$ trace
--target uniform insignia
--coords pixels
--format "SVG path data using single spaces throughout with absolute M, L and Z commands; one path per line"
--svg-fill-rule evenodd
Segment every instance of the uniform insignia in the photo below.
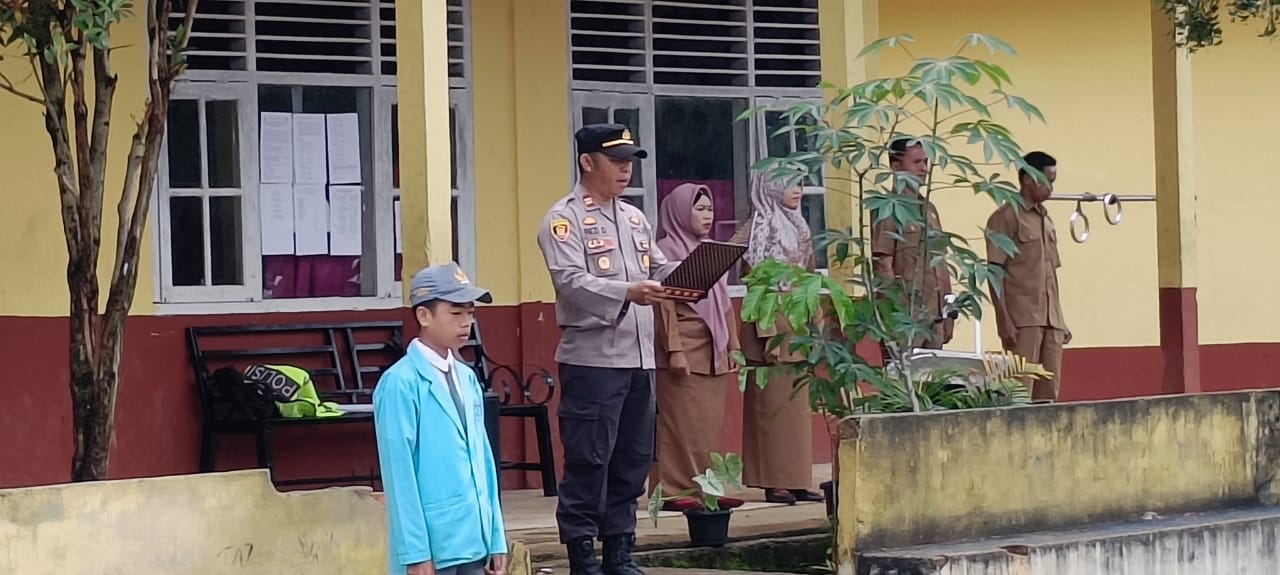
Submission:
M 607 270 L 611 269 L 611 259 L 607 256 L 600 256 L 597 260 L 597 267 L 601 270 Z
M 593 226 L 597 225 L 597 221 L 594 217 L 588 216 L 581 220 L 582 226 Z
M 563 242 L 567 240 L 570 232 L 570 222 L 566 219 L 561 218 L 552 221 L 550 227 L 553 237 L 558 241 Z
M 620 139 L 628 140 L 632 140 L 632 135 L 629 129 L 624 129 L 623 131 Z
M 650 263 L 650 256 L 647 254 L 642 254 L 640 260 L 642 267 L 646 270 L 648 270 Z
M 413 290 L 412 295 L 415 297 L 425 297 L 430 294 L 430 288 L 423 286 L 425 287 L 420 287 Z
M 584 196 L 582 199 L 584 207 L 589 210 L 595 209 L 597 207 L 595 202 L 593 198 L 589 196 Z
M 643 239 L 639 241 L 639 249 L 642 251 L 648 251 L 650 248 L 648 240 Z
M 588 240 L 585 245 L 586 249 L 589 254 L 599 253 L 613 250 L 616 246 L 613 238 L 604 237 L 606 238 L 592 238 Z
M 639 216 L 633 215 L 629 217 L 630 223 L 636 226 L 639 226 L 643 223 Z
M 466 284 L 470 283 L 468 278 L 460 267 L 455 267 L 455 272 L 454 277 L 461 283 Z
M 604 240 L 599 238 L 594 238 L 587 241 L 586 247 L 589 249 L 596 249 L 604 246 Z

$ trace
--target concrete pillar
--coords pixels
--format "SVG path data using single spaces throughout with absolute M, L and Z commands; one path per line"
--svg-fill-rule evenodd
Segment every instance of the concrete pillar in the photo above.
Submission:
M 520 301 L 553 301 L 554 294 L 536 238 L 543 216 L 555 201 L 569 192 L 571 185 L 572 122 L 569 116 L 568 35 L 567 2 L 560 0 L 515 0 L 513 4 L 514 42 L 515 146 L 517 224 L 519 233 L 513 250 L 519 252 L 517 263 L 520 270 Z
M 1159 7 L 1152 7 L 1151 19 L 1153 100 L 1155 148 L 1160 332 L 1164 360 L 1163 391 L 1167 393 L 1201 392 L 1196 292 L 1197 278 L 1197 238 L 1191 67 L 1188 50 L 1175 47 L 1172 22 Z
M 836 88 L 824 91 L 824 98 L 829 102 L 839 90 L 870 80 L 875 74 L 875 57 L 860 59 L 856 56 L 866 45 L 878 38 L 878 0 L 819 0 L 820 47 L 823 80 Z M 826 216 L 828 227 L 834 229 L 853 228 L 855 237 L 860 218 L 855 189 L 849 181 L 849 170 L 836 171 L 828 165 Z M 832 274 L 839 277 L 848 277 L 855 271 L 832 266 Z M 833 122 L 842 121 L 832 117 Z
M 450 147 L 447 7 L 444 1 L 400 3 L 397 16 L 398 98 L 399 105 L 403 266 L 402 277 L 407 279 L 417 270 L 428 265 L 446 262 L 452 260 L 451 181 L 452 160 Z M 410 282 L 404 281 L 405 296 L 407 301 Z

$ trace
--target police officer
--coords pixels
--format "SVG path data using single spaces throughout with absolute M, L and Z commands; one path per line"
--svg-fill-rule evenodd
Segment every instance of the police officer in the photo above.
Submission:
M 537 238 L 555 289 L 557 321 L 563 331 L 556 354 L 562 389 L 558 415 L 565 463 L 556 515 L 561 542 L 568 547 L 571 575 L 644 575 L 630 557 L 636 524 L 637 500 L 644 492 L 644 483 L 652 465 L 655 427 L 653 304 L 665 299 L 659 280 L 675 268 L 656 247 L 653 231 L 642 211 L 618 198 L 629 185 L 635 160 L 647 158 L 626 127 L 613 124 L 586 125 L 575 134 L 580 182 L 547 212 Z M 595 559 L 595 537 L 603 541 L 603 563 Z

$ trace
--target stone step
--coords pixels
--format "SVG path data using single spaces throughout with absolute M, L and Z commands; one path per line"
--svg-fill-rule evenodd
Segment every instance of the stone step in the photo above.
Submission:
M 858 559 L 857 575 L 1273 575 L 1280 572 L 1280 508 L 1262 506 L 1163 516 L 1152 513 L 1131 521 L 1091 525 L 1077 528 L 993 537 L 980 540 L 860 552 Z

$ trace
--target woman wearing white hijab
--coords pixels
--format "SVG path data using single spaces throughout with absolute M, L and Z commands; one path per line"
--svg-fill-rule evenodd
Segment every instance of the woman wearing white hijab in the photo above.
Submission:
M 823 501 L 823 496 L 808 489 L 812 484 L 812 416 L 803 393 L 793 398 L 794 375 L 783 370 L 771 370 L 771 375 L 764 389 L 748 384 L 744 395 L 743 484 L 765 490 L 767 502 L 792 504 L 798 501 Z M 754 173 L 751 194 L 753 209 L 747 251 L 743 259 L 752 267 L 769 258 L 814 270 L 814 255 L 810 229 L 800 211 L 802 192 L 798 185 L 790 187 L 761 173 Z M 768 352 L 768 339 L 789 327 L 781 316 L 772 328 L 758 329 L 755 323 L 742 322 L 741 343 L 744 355 L 750 365 L 776 365 L 799 361 L 803 358 L 788 351 L 786 343 Z

